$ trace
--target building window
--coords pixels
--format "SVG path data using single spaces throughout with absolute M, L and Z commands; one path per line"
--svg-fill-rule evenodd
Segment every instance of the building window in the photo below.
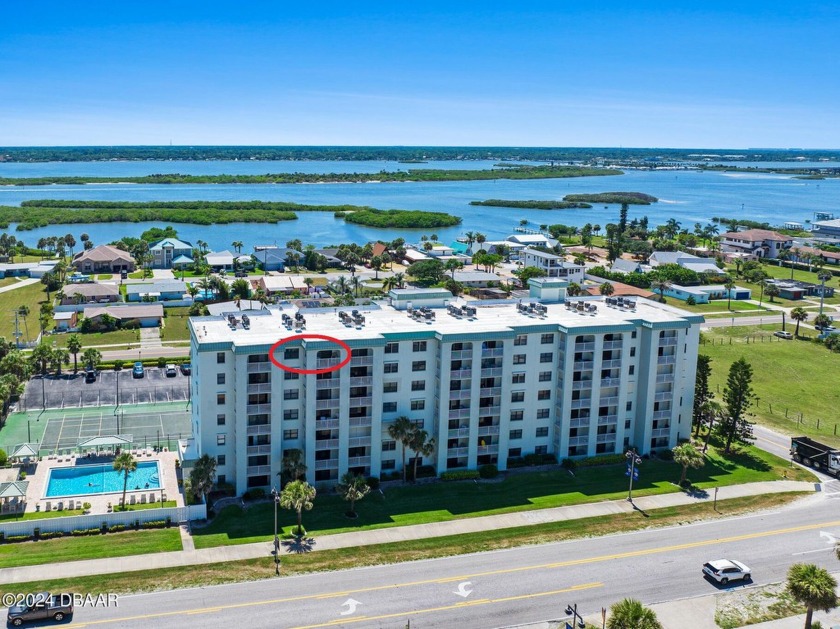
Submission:
M 541 337 L 541 344 L 553 344 L 554 342 L 554 334 L 552 333 L 548 333 L 546 334 L 542 334 Z
M 538 419 L 544 419 L 549 418 L 550 413 L 550 409 L 546 408 L 542 408 L 537 410 L 536 417 Z
M 520 402 L 524 402 L 524 399 L 525 395 L 524 391 L 513 391 L 511 394 L 511 402 L 514 403 Z
M 630 348 L 630 357 L 635 357 L 636 351 L 636 350 L 635 346 L 634 346 Z
M 426 369 L 426 361 L 414 361 L 412 364 L 412 371 L 415 372 L 425 371 Z
M 387 354 L 399 353 L 399 344 L 395 342 L 390 342 L 385 344 L 384 353 Z
M 518 335 L 514 338 L 514 346 L 522 346 L 527 345 L 527 335 L 522 334 Z
M 549 431 L 548 427 L 538 427 L 536 430 L 536 437 L 547 437 Z
M 217 395 L 217 405 L 224 405 L 226 402 L 226 397 L 224 393 L 220 393 L 218 394 Z
M 292 429 L 288 430 L 283 430 L 283 439 L 286 440 L 298 439 L 298 429 Z
M 626 401 L 626 411 L 628 411 L 628 412 L 632 410 L 632 401 L 628 401 L 627 403 Z
M 526 355 L 524 354 L 515 354 L 513 357 L 513 364 L 515 365 L 519 365 L 526 364 Z
M 225 425 L 226 421 L 226 415 L 224 414 L 218 414 L 217 417 L 217 425 L 221 426 Z
M 383 393 L 398 393 L 398 382 L 385 382 L 383 386 Z
M 540 356 L 540 363 L 552 363 L 553 361 L 553 353 L 549 352 L 547 353 L 541 353 Z
M 535 451 L 534 453 L 538 455 L 543 455 L 548 453 L 548 448 L 546 445 L 543 445 L 535 447 Z
M 521 456 L 521 448 L 512 448 L 508 450 L 508 457 L 511 458 L 516 458 Z
M 299 379 L 299 373 L 286 371 L 284 373 L 284 379 L 287 380 L 295 380 Z
M 522 421 L 524 417 L 524 411 L 522 410 L 511 410 L 510 413 L 510 421 Z
M 631 334 L 631 338 L 633 339 L 637 338 L 637 333 L 634 329 Z
M 509 435 L 509 439 L 512 440 L 517 440 L 522 438 L 522 431 L 523 430 L 520 429 L 516 430 L 510 430 Z
M 220 466 L 224 466 L 226 463 L 226 455 L 222 454 L 220 454 L 216 456 L 217 461 L 217 465 Z
M 424 380 L 414 380 L 416 381 L 412 381 L 411 390 L 414 391 L 425 391 L 425 387 L 426 383 Z
M 629 370 L 629 375 L 632 376 L 634 375 L 635 371 L 635 367 L 634 365 L 630 365 Z
M 220 473 L 217 477 L 217 485 L 220 486 L 226 484 L 226 475 Z
M 226 434 L 222 433 L 218 434 L 217 435 L 217 446 L 224 446 L 226 443 Z
M 391 413 L 397 411 L 397 402 L 383 402 L 382 411 L 384 413 Z
M 381 469 L 384 470 L 394 470 L 396 461 L 393 459 L 389 459 L 391 460 L 383 460 L 381 463 Z
M 410 407 L 412 411 L 419 411 L 425 409 L 425 400 L 420 399 L 418 400 L 411 400 Z
M 427 349 L 427 341 L 414 341 L 412 345 L 412 352 L 425 352 Z
M 286 409 L 284 411 L 283 420 L 293 421 L 299 419 L 299 409 Z
M 216 356 L 217 364 L 224 364 L 225 362 L 225 352 L 217 352 L 217 358 Z
M 300 348 L 286 348 L 284 352 L 284 360 L 292 360 L 299 359 L 300 353 Z
M 299 389 L 285 389 L 284 392 L 284 400 L 295 400 L 299 399 Z
M 217 385 L 224 385 L 225 383 L 225 373 L 217 373 Z
M 398 373 L 398 362 L 385 362 L 384 365 L 384 373 L 389 374 Z
M 540 372 L 539 375 L 539 379 L 538 377 L 539 382 L 547 382 L 551 381 L 552 377 L 552 373 L 550 371 L 546 371 L 544 372 Z
M 539 392 L 538 390 L 538 395 L 537 399 L 540 400 L 549 400 L 551 397 L 551 391 L 549 390 L 540 390 Z
M 396 440 L 388 440 L 382 442 L 382 448 L 381 448 L 383 452 L 390 451 L 396 451 Z
M 524 384 L 526 376 L 525 372 L 518 372 L 512 374 L 512 384 Z

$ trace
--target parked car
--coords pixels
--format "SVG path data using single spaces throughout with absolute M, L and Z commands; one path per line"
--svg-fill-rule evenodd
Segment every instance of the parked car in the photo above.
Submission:
M 836 327 L 832 325 L 824 326 L 819 325 L 815 325 L 815 329 L 822 332 L 834 332 L 838 329 Z
M 191 373 L 191 364 L 189 363 L 182 363 L 180 366 L 181 373 L 184 375 L 190 375 Z
M 789 332 L 780 330 L 774 332 L 774 336 L 776 336 L 783 339 L 789 340 L 793 339 L 793 334 Z
M 721 559 L 711 561 L 704 564 L 702 570 L 704 574 L 724 585 L 733 580 L 742 580 L 747 581 L 751 580 L 751 571 L 749 567 L 742 563 L 734 560 Z
M 97 378 L 97 374 L 95 368 L 88 366 L 85 371 L 85 383 L 91 383 L 95 382 Z
M 175 377 L 177 374 L 177 370 L 175 365 L 173 364 L 166 364 L 165 369 L 165 373 L 167 377 Z
M 25 622 L 49 619 L 60 622 L 73 615 L 73 596 L 69 594 L 51 594 L 47 591 L 27 596 L 26 603 L 19 605 L 13 605 L 8 608 L 7 624 L 14 626 L 22 626 Z
M 140 378 L 144 377 L 144 368 L 142 362 L 139 361 L 134 363 L 132 374 L 134 378 Z

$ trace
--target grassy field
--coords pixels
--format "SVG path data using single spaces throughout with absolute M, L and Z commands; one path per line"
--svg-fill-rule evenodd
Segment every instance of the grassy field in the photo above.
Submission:
M 0 279 L 0 288 L 8 286 L 15 284 L 16 284 L 20 281 L 15 277 L 5 277 L 7 278 Z
M 96 279 L 99 280 L 109 280 L 113 278 L 113 274 L 99 274 Z
M 139 330 L 123 330 L 119 329 L 109 332 L 101 332 L 79 333 L 78 335 L 81 340 L 83 348 L 100 346 L 105 345 L 115 345 L 120 344 L 139 343 Z M 71 334 L 63 333 L 48 337 L 48 342 L 53 343 L 59 347 L 65 347 Z
M 0 301 L 4 305 L 0 310 L 0 337 L 4 337 L 9 340 L 13 340 L 14 324 L 14 316 L 12 311 L 23 305 L 29 306 L 30 313 L 24 325 L 24 319 L 19 317 L 19 330 L 23 333 L 22 340 L 34 340 L 39 332 L 39 320 L 40 304 L 47 301 L 45 286 L 39 282 L 24 286 L 0 294 Z
M 674 299 L 669 299 L 669 304 L 688 311 L 702 314 L 712 312 L 736 313 L 747 312 L 750 314 L 759 314 L 767 310 L 749 302 L 732 300 L 729 308 L 727 308 L 727 300 L 714 300 L 708 303 L 702 304 L 689 305 L 682 301 Z
M 6 514 L 0 515 L 0 522 L 5 521 L 34 520 L 47 519 L 58 517 L 63 517 L 80 515 L 84 514 L 82 509 L 77 509 L 75 510 L 51 511 L 28 512 L 24 514 Z
M 166 341 L 179 340 L 189 340 L 190 336 L 188 326 L 188 317 L 189 307 L 165 308 L 165 315 L 161 338 Z
M 722 390 L 731 364 L 741 357 L 745 357 L 754 369 L 753 386 L 759 403 L 751 409 L 758 421 L 787 434 L 800 433 L 840 445 L 840 425 L 835 436 L 835 424 L 840 424 L 836 411 L 840 402 L 840 393 L 834 375 L 840 366 L 840 355 L 829 351 L 824 347 L 811 341 L 814 331 L 802 328 L 803 340 L 777 340 L 772 335 L 773 330 L 780 329 L 779 325 L 772 326 L 716 328 L 704 334 L 705 343 L 701 344 L 700 352 L 712 358 L 712 375 L 710 380 L 713 391 Z M 803 414 L 803 423 L 798 423 L 799 413 Z M 788 323 L 787 329 L 792 332 L 796 328 Z
M 450 556 L 588 537 L 730 517 L 763 509 L 776 508 L 800 498 L 802 494 L 790 493 L 718 501 L 716 510 L 707 502 L 685 506 L 630 513 L 506 529 L 492 530 L 478 533 L 300 554 L 292 553 L 281 557 L 281 575 L 288 576 Z M 274 578 L 273 557 L 258 559 L 124 573 L 48 580 L 32 583 L 0 585 L 0 593 L 45 590 L 89 593 L 94 594 L 111 592 L 122 593 L 176 589 Z
M 764 264 L 760 267 L 769 277 L 779 279 L 791 279 L 791 270 L 788 266 L 782 267 L 773 264 Z M 816 271 L 808 272 L 807 270 L 793 269 L 793 275 L 792 279 L 816 284 L 820 283 Z M 751 288 L 753 292 L 753 298 L 758 299 L 760 292 L 760 287 L 754 284 L 747 282 L 742 278 L 735 279 L 736 284 Z M 777 297 L 773 299 L 775 304 L 786 306 L 794 306 L 803 304 L 803 300 L 787 300 Z M 840 293 L 836 293 L 835 296 L 825 299 L 823 303 L 836 305 L 840 303 Z M 832 277 L 825 285 L 837 287 L 837 279 Z M 735 276 L 735 267 L 731 266 L 726 270 Z M 809 297 L 809 299 L 818 301 L 819 297 Z M 768 301 L 766 297 L 764 301 Z
M 317 496 L 314 510 L 303 516 L 304 527 L 311 533 L 325 534 L 417 524 L 625 498 L 627 491 L 624 464 L 578 469 L 573 476 L 561 469 L 512 475 L 500 482 L 481 483 L 465 482 L 448 482 L 387 488 L 383 495 L 372 493 L 357 505 L 358 519 L 349 521 L 344 515 L 348 505 L 337 495 Z M 710 447 L 706 464 L 702 469 L 692 471 L 688 476 L 697 488 L 703 488 L 782 478 L 813 479 L 812 475 L 804 470 L 791 470 L 788 462 L 751 447 L 743 453 L 724 458 Z M 253 504 L 246 512 L 236 506 L 227 507 L 206 527 L 192 530 L 196 548 L 265 541 L 273 535 L 273 502 Z M 634 486 L 634 494 L 638 496 L 676 492 L 680 489 L 673 484 L 679 479 L 680 468 L 674 462 L 644 461 L 641 479 Z M 280 510 L 278 524 L 288 533 L 295 524 L 293 512 Z
M 179 529 L 172 529 L 131 531 L 120 533 L 79 537 L 65 537 L 34 542 L 12 543 L 0 545 L 0 568 L 4 568 L 62 562 L 146 554 L 182 550 Z

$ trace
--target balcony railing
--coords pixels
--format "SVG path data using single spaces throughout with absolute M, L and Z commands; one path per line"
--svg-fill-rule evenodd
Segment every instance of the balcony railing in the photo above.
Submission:
M 322 390 L 336 388 L 340 388 L 340 380 L 336 378 L 331 379 L 324 379 L 316 380 L 316 390 Z
M 324 450 L 329 449 L 335 449 L 339 447 L 339 439 L 316 439 L 315 445 L 316 449 Z
M 677 345 L 677 337 L 666 337 L 664 338 L 660 338 L 659 342 L 659 346 L 673 346 Z
M 246 451 L 247 455 L 271 454 L 271 444 L 265 445 L 247 446 Z
M 585 343 L 574 343 L 574 349 L 576 352 L 587 351 L 593 351 L 595 348 L 595 342 L 589 342 Z
M 373 366 L 373 356 L 357 356 L 351 358 L 350 366 Z
M 273 367 L 273 363 L 269 361 L 264 362 L 250 363 L 247 364 L 247 373 L 265 373 L 270 372 L 272 367 Z
M 256 383 L 254 384 L 248 384 L 246 390 L 247 393 L 250 394 L 271 393 L 271 383 Z
M 472 374 L 472 369 L 461 369 L 459 370 L 454 370 L 450 371 L 450 379 L 453 380 L 471 378 Z
M 611 396 L 609 397 L 601 397 L 599 400 L 599 406 L 613 406 L 618 404 L 619 397 L 615 396 Z
M 491 368 L 482 368 L 480 374 L 481 372 L 481 377 L 498 377 L 502 376 L 503 372 L 503 367 L 493 367 Z
M 271 465 L 264 465 L 262 466 L 247 466 L 246 471 L 247 475 L 251 476 L 258 475 L 266 475 L 271 473 Z
M 452 438 L 467 437 L 470 435 L 470 430 L 468 426 L 464 428 L 450 429 L 448 431 L 448 438 Z
M 332 458 L 334 459 L 316 460 L 315 465 L 315 470 L 338 469 L 338 458 Z
M 503 348 L 495 348 L 491 349 L 482 349 L 481 354 L 482 358 L 499 357 L 503 356 L 504 351 Z
M 246 414 L 250 415 L 255 414 L 267 414 L 271 413 L 271 406 L 270 402 L 265 404 L 252 404 L 246 405 Z
M 472 409 L 466 408 L 459 409 L 449 410 L 449 416 L 448 414 L 449 419 L 455 419 L 470 418 Z
M 675 376 L 672 372 L 672 374 L 668 374 L 658 375 L 656 378 L 656 383 L 658 384 L 674 382 Z
M 600 434 L 596 435 L 596 443 L 603 443 L 614 442 L 616 437 L 616 433 L 608 433 L 606 434 Z
M 575 361 L 573 364 L 573 369 L 576 371 L 587 370 L 591 370 L 594 365 L 594 361 Z
M 501 387 L 489 387 L 485 388 L 480 388 L 480 397 L 497 397 L 501 395 Z
M 473 350 L 462 350 L 460 351 L 451 351 L 451 359 L 456 360 L 471 360 L 473 356 Z
M 591 406 L 592 400 L 591 398 L 582 398 L 584 399 L 572 400 L 569 407 L 572 409 L 576 409 L 587 408 Z
M 618 415 L 612 414 L 614 415 L 598 416 L 598 425 L 604 425 L 613 424 L 617 423 L 618 419 Z
M 326 399 L 316 400 L 316 409 L 322 410 L 325 409 L 331 409 L 339 407 L 340 403 L 339 397 L 332 399 Z
M 624 342 L 620 341 L 612 340 L 614 341 L 603 341 L 603 350 L 621 349 Z
M 362 376 L 358 377 L 350 377 L 350 387 L 365 386 L 372 386 L 373 382 L 373 376 Z
M 323 359 L 316 359 L 316 369 L 325 369 L 330 367 L 334 367 L 342 362 L 342 358 L 327 358 Z
M 322 430 L 335 429 L 339 428 L 340 420 L 336 418 L 332 419 L 316 420 L 315 427 L 316 430 Z
M 361 436 L 359 437 L 353 437 L 349 439 L 348 443 L 350 447 L 363 447 L 370 446 L 372 442 L 371 436 Z
M 604 369 L 611 368 L 621 368 L 621 359 L 612 359 L 610 360 L 603 360 L 600 366 Z
M 449 399 L 453 400 L 458 399 L 467 399 L 471 397 L 471 389 L 462 389 L 460 390 L 450 390 L 449 395 Z
M 349 397 L 349 403 L 351 407 L 362 406 L 370 406 L 372 403 L 372 396 L 366 396 L 362 397 Z
M 666 392 L 656 393 L 654 397 L 654 401 L 667 401 L 673 399 L 673 392 Z
M 600 381 L 600 387 L 615 387 L 620 386 L 621 382 L 621 378 L 602 378 Z
M 653 429 L 651 433 L 651 437 L 654 438 L 668 437 L 670 434 L 670 426 L 665 428 Z
M 585 380 L 573 381 L 572 386 L 572 390 L 577 390 L 590 389 L 592 386 L 592 380 Z
M 372 416 L 362 416 L 360 417 L 353 417 L 349 418 L 349 425 L 352 427 L 366 426 L 370 426 L 372 422 Z
M 371 456 L 361 456 L 359 457 L 350 457 L 348 460 L 348 466 L 350 467 L 369 466 L 371 461 Z
M 480 426 L 478 429 L 478 436 L 491 436 L 500 434 L 500 427 L 497 425 L 492 425 L 490 426 Z
M 447 456 L 451 458 L 452 457 L 459 457 L 468 456 L 469 452 L 469 447 L 457 447 L 455 448 L 449 448 L 447 451 Z
M 675 364 L 677 358 L 673 355 L 668 356 L 658 356 L 657 360 L 657 364 L 661 365 L 664 364 Z
M 247 426 L 246 434 L 250 435 L 271 434 L 271 428 L 270 424 L 261 424 L 259 425 L 253 425 Z
M 589 440 L 589 435 L 584 435 L 582 436 L 570 437 L 569 442 L 569 446 L 587 445 Z
M 569 421 L 569 426 L 573 428 L 578 428 L 590 426 L 589 425 L 591 418 L 574 418 Z
M 653 411 L 653 420 L 669 419 L 672 414 L 672 410 L 663 410 L 659 411 Z
M 493 445 L 479 446 L 477 451 L 478 455 L 498 454 L 499 447 L 498 444 L 491 444 Z

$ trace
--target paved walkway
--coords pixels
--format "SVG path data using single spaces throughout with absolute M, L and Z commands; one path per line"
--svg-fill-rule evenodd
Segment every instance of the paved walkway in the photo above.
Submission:
M 29 285 L 39 283 L 41 279 L 33 278 L 28 278 L 30 279 L 25 279 L 13 284 L 8 285 L 0 288 L 0 293 L 3 293 Z
M 327 535 L 312 540 L 312 550 L 317 551 L 440 537 L 538 524 L 632 512 L 634 508 L 644 511 L 667 507 L 695 504 L 712 500 L 712 495 L 694 496 L 679 492 L 638 498 L 631 504 L 625 500 L 609 501 L 424 524 Z M 272 549 L 271 539 L 264 542 L 191 550 L 122 557 L 9 568 L 0 571 L 0 583 L 16 583 L 102 574 L 118 573 L 251 559 L 270 556 Z M 721 500 L 756 495 L 797 491 L 815 491 L 814 483 L 791 481 L 768 481 L 719 488 L 717 498 Z

